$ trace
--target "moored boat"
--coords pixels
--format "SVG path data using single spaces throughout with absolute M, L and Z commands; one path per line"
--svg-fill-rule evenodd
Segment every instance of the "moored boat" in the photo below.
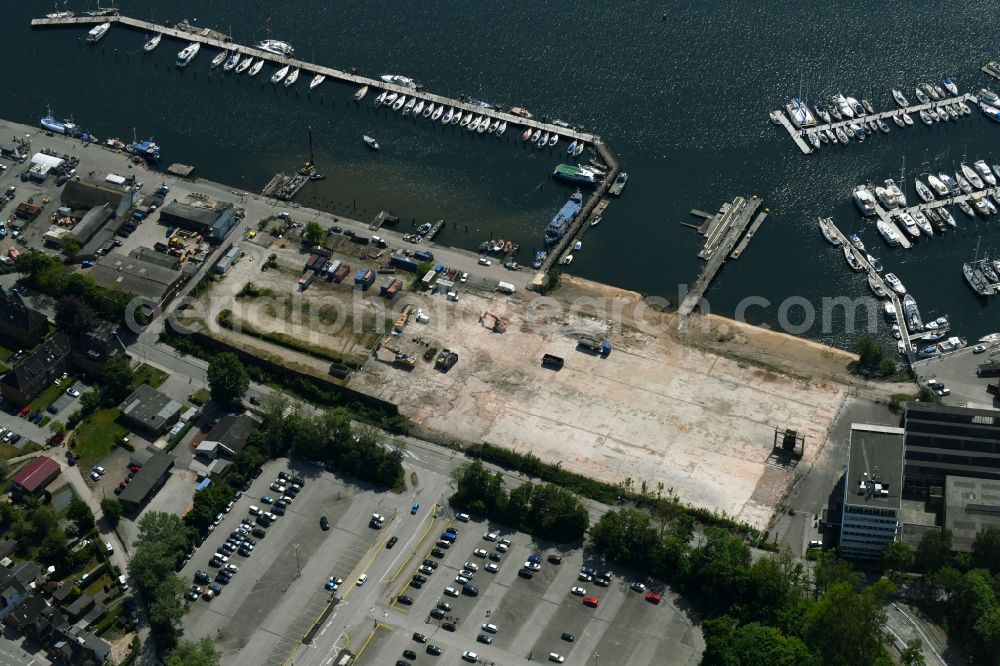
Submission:
M 367 135 L 363 135 L 363 141 L 369 148 L 373 150 L 378 151 L 380 147 L 376 140 L 374 138 Z
M 93 44 L 101 40 L 105 35 L 111 26 L 110 22 L 106 22 L 93 27 L 88 33 L 86 40 L 89 43 Z
M 150 39 L 145 43 L 143 48 L 145 53 L 148 53 L 154 50 L 159 44 L 162 38 L 162 34 L 158 33 Z
M 449 124 L 454 116 L 454 110 L 449 107 L 447 111 L 443 115 L 441 119 L 442 124 Z M 439 110 L 442 108 L 444 107 L 440 107 Z
M 419 116 L 423 113 L 425 105 L 425 101 L 421 99 L 416 104 L 412 109 L 412 114 L 415 116 Z
M 540 138 L 537 143 L 537 147 L 540 149 L 544 147 L 547 143 L 549 138 L 549 132 L 544 132 Z
M 544 241 L 546 246 L 550 246 L 556 243 L 564 236 L 573 220 L 578 213 L 582 205 L 582 194 L 577 190 L 550 221 L 546 228 L 544 236 Z
M 946 184 L 933 174 L 927 174 L 927 182 L 938 197 L 945 197 L 949 195 L 950 189 Z
M 943 207 L 938 209 L 938 213 L 943 221 L 949 226 L 953 228 L 957 228 L 957 224 L 954 218 L 948 209 Z
M 907 327 L 911 333 L 919 332 L 924 329 L 923 325 L 916 301 L 912 295 L 908 293 L 903 298 L 902 305 Z
M 853 191 L 852 196 L 857 206 L 865 216 L 875 215 L 876 211 L 876 201 L 871 191 L 869 191 L 866 185 L 859 185 Z
M 602 180 L 594 170 L 584 166 L 576 165 L 558 164 L 552 175 L 557 179 L 576 185 L 582 185 L 590 187 L 594 187 Z
M 271 80 L 271 84 L 277 84 L 283 80 L 288 74 L 291 68 L 289 65 L 285 65 L 285 66 L 276 71 L 274 75 L 272 75 Z
M 442 118 L 445 112 L 445 108 L 443 104 L 437 107 L 433 112 L 431 116 L 431 121 L 437 121 Z M 448 120 L 444 120 L 441 122 L 447 123 L 450 119 L 449 115 Z
M 866 249 L 864 243 L 856 233 L 852 233 L 849 237 L 849 240 L 852 246 L 853 246 L 863 253 Z
M 905 230 L 911 237 L 916 238 L 920 236 L 920 229 L 910 214 L 904 211 L 900 211 L 896 216 L 895 219 L 900 222 Z
M 257 48 L 268 52 L 287 57 L 294 55 L 294 49 L 291 44 L 279 40 L 267 39 L 259 42 L 258 41 Z
M 915 223 L 922 232 L 928 236 L 933 236 L 934 232 L 930 223 L 921 211 L 915 210 L 911 213 Z
M 868 278 L 868 283 L 875 296 L 881 299 L 884 299 L 888 297 L 888 293 L 875 275 L 869 273 Z
M 431 118 L 436 110 L 436 104 L 432 102 L 425 106 L 427 107 L 423 110 L 422 117 L 427 118 Z
M 854 248 L 849 245 L 845 245 L 843 248 L 843 252 L 846 260 L 850 268 L 857 272 L 863 271 L 863 267 L 854 252 Z
M 894 99 L 898 106 L 902 108 L 909 106 L 909 102 L 900 90 L 896 89 L 892 89 L 892 95 Z
M 979 174 L 972 168 L 964 163 L 960 163 L 960 169 L 962 174 L 975 189 L 983 189 L 984 187 L 983 181 Z
M 834 232 L 833 228 L 834 224 L 831 218 L 820 218 L 818 222 L 821 233 L 828 242 L 835 246 L 840 246 L 842 243 L 838 236 Z
M 990 168 L 984 160 L 979 160 L 974 162 L 973 166 L 984 181 L 992 187 L 997 185 L 997 180 Z
M 190 44 L 177 53 L 176 66 L 180 68 L 186 68 L 198 53 L 201 47 L 200 43 L 195 42 Z
M 220 51 L 213 59 L 210 64 L 210 69 L 214 69 L 222 65 L 226 60 L 228 56 L 228 51 Z
M 888 287 L 901 296 L 906 294 L 906 288 L 894 273 L 886 273 L 883 277 L 884 282 Z
M 935 197 L 932 191 L 924 183 L 919 177 L 915 177 L 914 180 L 917 193 L 920 199 L 928 203 L 934 201 Z
M 295 68 L 288 76 L 284 81 L 284 86 L 289 87 L 295 83 L 296 83 L 300 73 L 300 68 Z
M 507 130 L 508 124 L 506 119 L 499 124 L 494 133 L 498 137 L 502 137 Z
M 914 91 L 917 98 L 920 103 L 923 104 L 929 103 L 930 99 L 926 93 L 918 86 Z
M 223 66 L 223 70 L 228 72 L 234 70 L 239 63 L 240 59 L 240 55 L 234 51 L 226 60 Z
M 944 75 L 943 79 L 943 83 L 945 87 L 950 94 L 954 96 L 958 96 L 958 89 L 956 83 L 948 75 Z
M 310 91 L 314 90 L 324 82 L 326 78 L 326 76 L 322 74 L 316 74 L 311 80 L 309 86 Z M 354 97 L 354 101 L 360 101 L 368 91 L 368 87 L 366 86 L 357 91 Z
M 248 56 L 241 61 L 235 69 L 236 74 L 242 74 L 248 70 L 252 66 L 253 62 L 253 56 Z
M 248 72 L 248 77 L 255 77 L 262 69 L 265 63 L 265 59 L 259 59 L 252 65 Z
M 882 220 L 877 220 L 877 229 L 879 232 L 890 246 L 896 246 L 901 244 L 898 230 L 892 225 Z

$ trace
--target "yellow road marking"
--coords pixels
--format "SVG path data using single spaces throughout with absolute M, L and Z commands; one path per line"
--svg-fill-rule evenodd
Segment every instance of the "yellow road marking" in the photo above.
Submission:
M 422 535 L 411 551 L 409 555 L 402 563 L 394 574 L 389 578 L 382 582 L 392 583 L 406 567 L 409 562 L 413 557 L 436 522 L 437 507 L 436 503 L 433 507 L 433 511 L 431 519 L 427 527 Z
M 379 629 L 383 629 L 393 633 L 393 628 L 383 624 L 377 623 L 354 658 L 354 663 L 359 662 L 362 655 L 368 645 Z
M 346 590 L 341 598 L 346 600 L 354 588 L 358 587 L 356 583 L 358 577 L 366 572 L 369 567 L 373 564 L 376 558 L 373 557 L 365 564 L 356 577 L 354 575 L 360 565 L 371 556 L 375 547 L 384 548 L 385 543 L 392 537 L 387 529 L 384 539 L 379 543 L 378 539 L 373 544 L 347 577 L 344 584 L 350 584 L 350 588 Z M 396 517 L 397 513 L 393 511 L 392 519 L 386 522 L 391 523 Z

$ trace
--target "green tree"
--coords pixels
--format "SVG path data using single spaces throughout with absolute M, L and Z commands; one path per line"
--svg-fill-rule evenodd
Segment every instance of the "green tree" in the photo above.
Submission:
M 220 655 L 210 638 L 201 638 L 198 642 L 186 641 L 180 641 L 175 648 L 168 653 L 164 659 L 164 666 L 219 666 Z
M 973 567 L 987 569 L 995 576 L 1000 570 L 1000 529 L 994 528 L 988 528 L 977 533 L 972 546 L 971 561 Z
M 850 563 L 838 557 L 834 551 L 823 551 L 818 554 L 813 570 L 814 580 L 814 593 L 816 598 L 822 597 L 831 587 L 840 583 L 844 583 L 853 587 L 860 584 L 863 579 L 862 575 L 854 570 Z
M 46 506 L 42 506 L 34 509 L 31 514 L 30 523 L 35 540 L 40 540 L 49 534 L 55 532 L 59 532 L 58 523 L 54 514 L 50 508 Z
M 112 528 L 117 527 L 123 512 L 123 507 L 118 498 L 102 498 L 100 505 L 102 513 L 109 523 Z
M 222 511 L 233 497 L 233 491 L 225 483 L 212 483 L 205 489 L 195 493 L 191 511 L 185 517 L 185 522 L 200 531 L 205 531 L 214 520 L 215 516 Z
M 155 591 L 160 582 L 173 575 L 176 562 L 188 548 L 190 535 L 179 516 L 155 511 L 145 513 L 139 521 L 139 531 L 130 565 L 130 573 L 134 581 L 146 591 Z
M 859 593 L 850 583 L 836 583 L 806 613 L 808 644 L 819 654 L 823 655 L 824 663 L 830 666 L 853 666 L 859 664 L 871 664 L 876 657 L 883 654 L 881 639 L 887 618 L 884 605 L 895 589 L 894 585 L 884 578 Z
M 121 402 L 131 393 L 133 384 L 135 380 L 135 375 L 128 357 L 123 353 L 108 360 L 105 367 L 102 383 L 103 388 L 102 395 L 102 402 L 107 405 L 115 405 Z
M 742 620 L 759 622 L 763 624 L 776 625 L 786 624 L 789 619 L 783 616 L 787 609 L 796 607 L 800 599 L 804 575 L 802 566 L 787 548 L 770 557 L 763 557 L 752 564 L 750 568 L 748 594 Z
M 689 579 L 692 591 L 697 593 L 697 601 L 715 609 L 726 610 L 739 600 L 744 598 L 749 580 L 750 554 L 749 548 L 741 538 L 721 528 L 711 527 L 705 530 L 706 543 L 690 552 L 691 569 Z
M 908 544 L 902 541 L 895 541 L 886 547 L 882 554 L 882 558 L 883 566 L 890 572 L 903 572 L 911 570 L 915 562 L 915 553 L 912 547 Z
M 308 242 L 313 245 L 319 244 L 327 232 L 317 221 L 309 221 L 306 225 L 304 231 L 304 235 Z
M 241 473 L 248 474 L 259 468 L 264 464 L 265 459 L 256 447 L 248 446 L 233 457 L 233 462 Z
M 151 626 L 173 627 L 178 624 L 186 612 L 186 605 L 182 597 L 188 585 L 172 573 L 159 583 L 150 599 L 149 608 L 149 618 Z
M 916 550 L 916 564 L 921 571 L 928 573 L 935 571 L 948 564 L 951 558 L 952 540 L 952 534 L 950 530 L 944 528 L 939 531 L 935 530 L 926 533 L 921 540 Z
M 0 459 L 0 481 L 5 480 L 9 475 L 10 471 L 10 467 L 9 462 L 5 459 Z
M 859 356 L 859 368 L 869 371 L 877 371 L 885 356 L 884 350 L 870 334 L 865 334 L 856 341 L 853 349 Z
M 49 532 L 42 537 L 38 550 L 39 561 L 45 564 L 55 566 L 57 570 L 65 570 L 69 568 L 70 558 L 71 554 L 67 545 L 66 538 L 62 530 L 56 529 Z
M 594 548 L 611 562 L 636 566 L 649 565 L 657 544 L 657 534 L 649 514 L 632 508 L 606 512 L 590 529 L 591 542 Z
M 704 622 L 706 647 L 701 664 L 705 666 L 757 666 L 765 664 L 769 666 L 820 666 L 822 662 L 798 637 L 783 635 L 778 629 L 754 623 L 738 627 L 732 617 L 724 616 Z
M 67 513 L 67 517 L 76 524 L 80 535 L 86 535 L 95 529 L 95 518 L 93 513 L 87 503 L 78 498 L 73 498 L 69 503 Z
M 249 376 L 244 366 L 237 356 L 230 352 L 222 352 L 214 356 L 209 363 L 208 372 L 208 382 L 213 401 L 223 406 L 232 406 L 238 404 L 242 399 L 249 385 Z
M 922 642 L 918 637 L 907 642 L 906 647 L 900 654 L 901 663 L 905 666 L 925 666 L 926 662 L 922 652 Z
M 455 508 L 473 512 L 480 515 L 498 518 L 507 510 L 508 497 L 505 489 L 502 475 L 498 472 L 491 474 L 479 460 L 462 465 L 454 470 L 451 475 L 456 484 L 456 491 L 448 501 Z
M 71 337 L 76 337 L 84 335 L 92 329 L 96 321 L 96 314 L 91 307 L 79 297 L 66 295 L 58 300 L 55 307 L 55 322 L 58 329 Z

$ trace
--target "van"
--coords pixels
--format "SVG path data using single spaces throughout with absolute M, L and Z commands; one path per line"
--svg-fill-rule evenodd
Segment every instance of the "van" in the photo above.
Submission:
M 470 518 L 469 514 L 465 513 L 460 513 L 456 515 L 456 519 L 461 522 L 469 522 Z
M 255 505 L 251 505 L 248 510 L 249 510 L 250 515 L 257 516 L 261 514 L 261 509 Z
M 462 593 L 468 596 L 474 597 L 478 596 L 479 592 L 478 588 L 470 584 L 465 584 L 462 589 Z
M 117 580 L 119 586 L 122 591 L 127 591 L 129 588 L 125 575 L 120 575 Z

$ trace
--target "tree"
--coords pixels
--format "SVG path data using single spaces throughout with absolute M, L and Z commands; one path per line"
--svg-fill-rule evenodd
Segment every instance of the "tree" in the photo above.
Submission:
M 818 554 L 814 570 L 814 589 L 815 597 L 818 598 L 825 594 L 830 588 L 839 583 L 845 583 L 853 587 L 860 584 L 864 577 L 859 572 L 855 572 L 850 564 L 836 555 L 835 551 L 823 551 Z
M 187 588 L 187 584 L 172 573 L 160 582 L 150 599 L 149 608 L 149 618 L 151 626 L 168 627 L 173 627 L 180 622 L 187 610 L 182 596 Z
M 223 483 L 212 483 L 205 489 L 195 493 L 191 511 L 185 517 L 185 522 L 200 531 L 204 531 L 213 521 L 216 515 L 222 511 L 233 497 L 233 493 L 229 486 Z
M 67 545 L 66 538 L 62 530 L 56 529 L 47 533 L 41 540 L 38 551 L 39 560 L 43 563 L 55 566 L 57 570 L 65 570 L 69 568 L 70 556 L 71 554 Z
M 808 643 L 815 651 L 824 656 L 824 662 L 830 666 L 845 666 L 859 664 L 871 664 L 877 656 L 883 654 L 881 639 L 887 619 L 884 605 L 895 589 L 894 585 L 886 579 L 882 579 L 858 593 L 852 584 L 843 582 L 833 585 L 822 598 L 807 611 L 806 618 Z
M 909 571 L 913 566 L 915 562 L 915 553 L 912 547 L 907 543 L 900 541 L 894 541 L 883 551 L 882 556 L 883 566 L 890 572 Z
M 922 652 L 922 642 L 918 637 L 907 642 L 906 647 L 900 654 L 901 663 L 905 666 L 925 666 L 926 662 Z
M 43 539 L 48 535 L 55 532 L 60 532 L 56 518 L 51 509 L 46 506 L 34 508 L 31 514 L 30 523 L 33 533 L 34 539 L 39 540 Z
M 691 569 L 689 577 L 691 589 L 699 594 L 698 600 L 710 608 L 726 610 L 739 600 L 744 598 L 750 577 L 749 570 L 751 560 L 749 548 L 741 538 L 721 528 L 711 527 L 705 530 L 706 543 L 691 552 Z
M 977 533 L 972 546 L 971 560 L 973 568 L 985 568 L 995 575 L 1000 571 L 1000 529 L 994 528 L 988 528 Z
M 256 447 L 248 446 L 233 457 L 233 462 L 239 471 L 244 474 L 248 474 L 259 468 L 264 464 L 265 459 Z
M 649 564 L 649 559 L 653 554 L 657 539 L 656 533 L 649 515 L 633 508 L 625 508 L 620 510 L 606 512 L 590 530 L 591 542 L 596 550 L 610 561 L 623 564 L 636 565 Z
M 501 473 L 490 473 L 480 461 L 477 460 L 454 469 L 451 475 L 456 484 L 456 491 L 449 500 L 450 504 L 456 508 L 487 516 L 499 517 L 507 510 L 508 498 Z
M 76 524 L 80 535 L 88 535 L 95 527 L 95 520 L 94 515 L 87 503 L 77 498 L 73 498 L 69 503 L 67 513 L 67 517 Z
M 946 528 L 939 531 L 931 531 L 926 533 L 921 540 L 916 550 L 916 564 L 921 571 L 928 573 L 935 571 L 948 564 L 951 556 L 952 540 L 952 532 Z
M 100 506 L 102 513 L 109 523 L 112 528 L 117 526 L 123 513 L 123 507 L 118 498 L 105 498 L 101 500 Z
M 71 337 L 81 336 L 89 332 L 95 324 L 96 314 L 83 300 L 75 296 L 66 295 L 58 300 L 55 307 L 55 322 L 58 329 Z
M 128 358 L 124 353 L 108 360 L 105 366 L 102 384 L 103 388 L 102 397 L 102 402 L 108 405 L 115 405 L 121 402 L 130 394 L 135 378 L 135 374 Z
M 315 245 L 319 243 L 326 234 L 326 230 L 316 221 L 310 221 L 305 225 L 304 235 L 310 244 Z
M 856 341 L 854 345 L 854 350 L 859 356 L 859 368 L 869 371 L 877 371 L 885 356 L 885 351 L 870 334 L 865 334 Z
M 197 642 L 185 641 L 179 642 L 175 648 L 168 653 L 164 659 L 165 666 L 219 666 L 220 655 L 210 638 L 205 637 Z
M 231 352 L 223 352 L 215 355 L 209 363 L 208 374 L 208 382 L 213 401 L 224 406 L 232 406 L 237 404 L 241 401 L 249 386 L 249 376 L 244 366 L 237 356 Z
M 735 620 L 727 615 L 704 622 L 704 628 L 706 647 L 701 664 L 705 666 L 754 666 L 765 664 L 772 666 L 820 666 L 822 660 L 815 654 L 797 637 L 783 636 L 778 629 L 754 623 L 735 628 Z
M 10 467 L 9 462 L 5 459 L 0 459 L 0 481 L 5 480 L 8 476 L 10 472 Z
M 160 582 L 173 575 L 176 562 L 188 548 L 190 535 L 179 516 L 153 511 L 143 515 L 138 524 L 139 531 L 130 565 L 130 573 L 138 585 L 147 591 L 154 591 Z

